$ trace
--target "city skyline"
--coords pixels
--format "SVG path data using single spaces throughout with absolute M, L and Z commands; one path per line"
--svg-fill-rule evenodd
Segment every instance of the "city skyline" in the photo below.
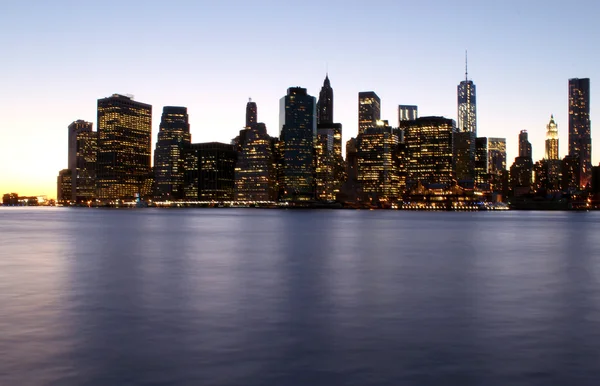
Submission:
M 575 4 L 539 2 L 478 5 L 472 1 L 449 5 L 437 1 L 417 6 L 384 2 L 372 7 L 351 2 L 321 5 L 318 13 L 310 1 L 289 13 L 274 2 L 258 2 L 227 12 L 227 4 L 211 5 L 176 2 L 188 11 L 181 14 L 181 30 L 172 33 L 157 27 L 161 8 L 158 3 L 144 2 L 144 11 L 137 12 L 136 2 L 121 6 L 112 18 L 117 2 L 98 5 L 37 4 L 33 9 L 10 3 L 1 19 L 4 31 L 0 45 L 12 60 L 3 64 L 7 85 L 0 101 L 0 189 L 27 195 L 45 194 L 54 198 L 56 191 L 56 171 L 67 165 L 67 126 L 78 119 L 92 122 L 97 129 L 96 100 L 118 93 L 136 95 L 135 99 L 154 106 L 151 141 L 153 150 L 157 141 L 160 110 L 165 106 L 186 106 L 190 117 L 190 130 L 195 142 L 229 142 L 245 124 L 244 105 L 250 96 L 257 104 L 269 135 L 278 135 L 278 100 L 290 86 L 306 87 L 309 95 L 318 95 L 326 72 L 335 88 L 335 121 L 344 125 L 342 143 L 358 134 L 357 94 L 362 91 L 374 91 L 381 99 L 381 118 L 396 123 L 398 105 L 419 105 L 419 116 L 441 116 L 456 120 L 456 86 L 464 77 L 464 49 L 469 50 L 469 77 L 477 86 L 477 127 L 479 136 L 507 138 L 507 164 L 511 164 L 517 154 L 517 138 L 520 130 L 528 130 L 534 160 L 543 159 L 547 119 L 553 113 L 559 129 L 560 158 L 568 153 L 568 78 L 590 78 L 590 109 L 592 145 L 592 165 L 599 165 L 600 151 L 593 121 L 598 110 L 595 83 L 600 76 L 596 65 L 599 54 L 573 30 L 573 25 L 588 25 L 587 36 L 594 36 L 593 12 L 579 13 Z M 445 30 L 441 25 L 425 34 L 419 26 L 426 16 L 439 20 L 466 15 L 471 15 L 479 34 Z M 355 58 L 364 39 L 355 23 L 362 15 L 381 22 L 373 47 L 376 56 L 366 59 Z M 307 39 L 293 47 L 279 44 L 284 40 L 277 36 L 284 27 L 306 19 Z M 107 25 L 72 34 L 70 19 L 86 20 L 91 25 L 107 20 Z M 125 28 L 132 38 L 148 38 L 148 44 L 133 48 L 120 35 Z M 189 50 L 190 56 L 177 61 L 153 60 L 166 51 L 174 57 Z M 414 20 L 391 23 L 400 11 L 414 14 Z M 409 31 L 415 31 L 413 47 L 402 44 Z M 26 30 L 21 22 L 26 15 L 38 27 Z M 256 19 L 234 28 L 248 13 Z M 218 21 L 222 35 L 209 40 Z M 106 41 L 113 47 L 106 58 L 103 53 Z M 329 26 L 327 12 L 339 20 Z M 232 60 L 238 57 L 252 57 L 250 61 Z M 588 11 L 599 6 L 586 4 Z M 118 58 L 118 65 L 108 65 Z

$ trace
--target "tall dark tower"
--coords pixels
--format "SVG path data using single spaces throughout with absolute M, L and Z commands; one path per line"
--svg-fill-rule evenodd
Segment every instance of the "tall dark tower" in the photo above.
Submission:
M 80 120 L 72 122 L 68 127 L 69 133 L 69 144 L 68 167 L 71 171 L 72 181 L 71 185 L 72 191 L 68 199 L 76 203 L 80 203 L 92 200 L 95 196 L 96 158 L 97 160 L 97 132 L 92 131 L 93 123 Z
M 569 154 L 570 156 L 579 158 L 580 176 L 580 185 L 585 186 L 590 181 L 591 171 L 591 126 L 589 114 L 590 108 L 590 78 L 577 79 L 569 79 Z
M 377 121 L 381 119 L 381 109 L 380 107 L 381 101 L 375 92 L 371 91 L 365 92 L 359 92 L 359 107 L 358 130 L 359 134 L 363 132 L 367 128 L 376 126 Z
M 314 97 L 310 96 L 305 88 L 295 87 L 288 89 L 287 95 L 280 99 L 280 148 L 282 159 L 282 167 L 280 175 L 280 199 L 288 201 L 312 200 L 314 196 L 314 148 L 317 134 L 316 115 L 316 102 Z
M 135 101 L 133 97 L 114 94 L 112 96 L 98 100 L 98 110 L 97 115 L 98 135 L 97 173 L 96 184 L 97 198 L 102 200 L 129 199 L 133 198 L 144 189 L 144 185 L 149 178 L 151 170 L 151 147 L 152 105 Z
M 460 82 L 457 88 L 458 116 L 458 132 L 455 138 L 456 175 L 458 180 L 471 180 L 474 176 L 474 169 L 477 131 L 476 116 L 476 89 L 473 81 L 468 79 L 468 70 L 466 52 L 465 54 L 465 80 Z
M 251 100 L 250 98 L 246 106 L 246 126 L 244 127 L 249 128 L 253 126 L 253 125 L 257 123 L 257 106 L 255 102 L 252 102 L 252 98 Z
M 319 97 L 317 104 L 317 124 L 326 123 L 333 123 L 333 89 L 331 88 L 330 81 L 327 74 L 320 92 Z
M 188 113 L 186 107 L 182 107 L 164 106 L 154 156 L 154 168 L 155 188 L 154 197 L 158 200 L 175 200 L 184 198 L 183 190 L 184 180 L 184 168 L 183 149 L 191 143 L 191 138 Z

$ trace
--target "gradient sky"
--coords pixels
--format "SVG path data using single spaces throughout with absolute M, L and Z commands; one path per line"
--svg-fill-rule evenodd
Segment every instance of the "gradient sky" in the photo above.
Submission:
M 258 120 L 266 123 L 269 134 L 278 136 L 279 100 L 290 86 L 306 87 L 311 95 L 318 96 L 327 68 L 334 91 L 334 120 L 343 124 L 344 141 L 357 134 L 357 92 L 374 90 L 382 99 L 382 118 L 396 126 L 398 104 L 418 104 L 420 116 L 439 115 L 457 119 L 456 86 L 464 77 L 464 50 L 469 51 L 469 76 L 477 86 L 478 136 L 507 137 L 509 166 L 516 155 L 519 130 L 529 130 L 535 161 L 544 155 L 545 126 L 553 112 L 559 127 L 561 158 L 568 151 L 568 78 L 591 78 L 591 110 L 594 166 L 600 162 L 600 133 L 596 134 L 594 118 L 600 115 L 598 91 L 600 82 L 600 3 L 593 1 L 449 1 L 305 0 L 300 2 L 282 1 L 56 1 L 3 1 L 0 11 L 0 72 L 0 194 L 11 192 L 27 195 L 45 194 L 55 198 L 57 172 L 67 166 L 67 125 L 77 119 L 92 121 L 96 130 L 96 100 L 117 93 L 134 95 L 136 100 L 153 105 L 153 143 L 154 147 L 163 105 L 188 106 L 193 142 L 230 141 L 244 124 L 245 104 L 250 96 L 258 105 Z

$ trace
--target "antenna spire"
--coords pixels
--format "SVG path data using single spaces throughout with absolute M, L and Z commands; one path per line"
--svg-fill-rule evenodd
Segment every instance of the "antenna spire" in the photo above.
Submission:
M 467 50 L 465 50 L 465 80 L 468 80 L 468 63 Z

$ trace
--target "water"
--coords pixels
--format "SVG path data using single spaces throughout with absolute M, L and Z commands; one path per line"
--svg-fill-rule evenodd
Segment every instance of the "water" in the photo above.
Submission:
M 600 212 L 580 213 L 505 212 L 499 213 L 443 213 L 384 211 L 323 211 L 236 209 L 134 209 L 0 208 L 0 385 L 598 385 L 600 370 Z

